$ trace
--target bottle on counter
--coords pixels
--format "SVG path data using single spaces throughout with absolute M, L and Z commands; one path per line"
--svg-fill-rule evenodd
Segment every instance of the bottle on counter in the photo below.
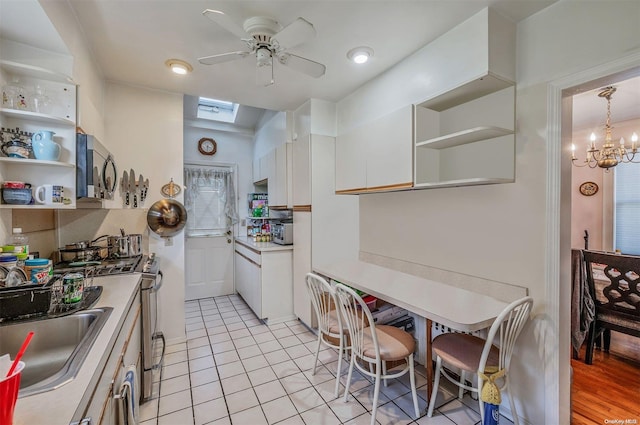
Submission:
M 22 228 L 13 228 L 13 233 L 9 245 L 14 245 L 14 253 L 19 254 L 29 254 L 29 242 L 28 237 L 22 233 Z

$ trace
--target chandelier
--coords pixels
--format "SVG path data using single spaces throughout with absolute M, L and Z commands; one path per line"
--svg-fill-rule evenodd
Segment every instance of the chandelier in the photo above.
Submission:
M 595 133 L 591 133 L 589 146 L 588 144 L 586 159 L 580 164 L 575 154 L 575 145 L 572 145 L 572 162 L 574 166 L 581 167 L 588 166 L 592 168 L 598 167 L 603 168 L 607 171 L 620 163 L 638 163 L 639 161 L 634 161 L 634 157 L 638 150 L 637 144 L 638 138 L 637 134 L 634 132 L 631 138 L 631 146 L 629 149 L 625 146 L 625 142 L 624 138 L 620 138 L 619 144 L 615 145 L 612 140 L 611 111 L 610 112 L 611 98 L 617 88 L 610 86 L 603 89 L 597 96 L 607 99 L 607 115 L 605 127 L 605 137 L 603 145 L 598 149 L 595 144 L 596 138 Z

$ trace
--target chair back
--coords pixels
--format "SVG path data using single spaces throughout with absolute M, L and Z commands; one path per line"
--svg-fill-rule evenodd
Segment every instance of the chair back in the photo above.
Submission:
M 533 299 L 527 296 L 513 302 L 506 307 L 495 320 L 490 329 L 488 335 L 481 357 L 478 371 L 484 371 L 491 348 L 496 338 L 498 338 L 499 359 L 498 360 L 498 370 L 503 369 L 508 369 L 517 339 L 529 318 L 533 303 Z
M 595 304 L 596 320 L 600 320 L 606 315 L 606 321 L 623 327 L 630 323 L 632 328 L 638 329 L 640 322 L 640 257 L 636 256 L 611 254 L 601 252 L 584 250 L 583 254 L 586 267 L 587 284 Z
M 380 360 L 380 352 L 378 344 L 374 321 L 370 311 L 366 304 L 358 294 L 351 288 L 342 284 L 338 283 L 336 289 L 337 300 L 342 318 L 346 323 L 349 332 L 353 354 L 361 358 L 373 360 L 378 363 Z M 375 351 L 375 359 L 364 355 L 365 348 L 368 344 L 373 343 Z M 365 336 L 365 328 L 370 327 L 371 342 Z
M 337 309 L 337 302 L 335 290 L 325 279 L 318 275 L 309 272 L 305 277 L 307 289 L 309 293 L 318 324 L 318 330 L 322 333 L 334 337 L 339 336 L 330 332 L 331 323 L 337 318 L 338 324 L 338 328 L 342 330 L 342 320 L 339 314 L 335 314 L 332 318 L 331 311 Z

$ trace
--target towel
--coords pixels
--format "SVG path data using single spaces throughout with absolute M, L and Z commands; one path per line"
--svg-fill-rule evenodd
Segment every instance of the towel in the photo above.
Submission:
M 138 425 L 138 411 L 139 403 L 136 391 L 136 372 L 137 368 L 135 364 L 128 367 L 123 381 L 120 388 L 121 414 L 120 416 L 122 425 Z
M 590 325 L 595 317 L 595 306 L 586 281 L 586 270 L 582 250 L 572 249 L 572 285 L 571 308 L 571 341 L 574 349 L 578 352 L 584 341 L 588 332 Z

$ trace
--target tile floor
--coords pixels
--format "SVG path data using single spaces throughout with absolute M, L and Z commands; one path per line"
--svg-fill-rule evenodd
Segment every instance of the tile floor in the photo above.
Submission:
M 337 368 L 337 352 L 322 345 L 316 374 L 312 375 L 316 336 L 298 321 L 268 325 L 261 323 L 238 294 L 187 302 L 185 308 L 187 342 L 167 347 L 163 369 L 156 398 L 140 406 L 140 425 L 197 425 L 208 424 L 261 425 L 370 424 L 373 393 L 373 384 L 355 371 L 348 402 L 334 398 L 335 373 Z M 472 425 L 480 422 L 477 403 L 468 396 L 461 402 L 452 396 L 453 388 L 444 389 L 438 397 L 452 401 L 438 403 L 439 408 L 431 418 L 426 417 L 426 380 L 423 367 L 418 365 L 417 383 L 421 416 L 417 421 L 414 417 L 408 375 L 400 379 L 390 381 L 388 387 L 381 386 L 380 400 L 376 419 L 381 424 L 402 424 Z M 501 418 L 501 423 L 511 423 L 505 418 Z M 343 372 L 341 390 L 346 379 Z

